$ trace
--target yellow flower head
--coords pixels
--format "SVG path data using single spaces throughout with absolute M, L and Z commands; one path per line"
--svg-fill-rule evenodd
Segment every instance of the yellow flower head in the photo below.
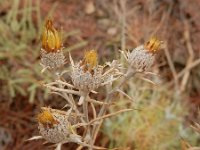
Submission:
M 53 25 L 52 20 L 47 20 L 45 26 L 44 30 L 42 34 L 42 47 L 45 51 L 50 52 L 56 52 L 61 49 L 62 44 L 61 43 L 61 37 L 59 32 L 55 29 Z
M 54 124 L 58 124 L 58 121 L 54 119 L 54 118 L 51 112 L 47 109 L 43 110 L 42 111 L 42 112 L 37 115 L 37 119 L 39 123 L 43 124 L 45 126 L 49 126 L 47 125 L 52 126 Z
M 91 70 L 95 67 L 97 66 L 98 60 L 97 62 L 98 57 L 97 59 L 97 54 L 95 50 L 89 50 L 91 51 L 86 51 L 84 57 L 83 64 L 87 69 L 88 70 L 90 71 Z
M 158 52 L 158 51 L 160 48 L 162 42 L 158 39 L 155 37 L 154 37 L 150 38 L 150 39 L 145 45 L 145 50 L 146 48 L 149 52 L 154 53 Z

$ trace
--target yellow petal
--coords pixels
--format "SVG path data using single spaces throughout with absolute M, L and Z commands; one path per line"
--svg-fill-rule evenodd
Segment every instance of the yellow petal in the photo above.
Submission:
M 145 48 L 150 52 L 154 53 L 158 51 L 159 50 L 161 45 L 161 41 L 155 37 L 153 37 L 151 38 L 150 39 L 145 45 Z
M 61 37 L 59 35 L 58 31 L 55 29 L 51 20 L 47 20 L 45 26 L 45 28 L 42 34 L 42 47 L 45 51 L 50 52 L 56 52 L 61 49 Z

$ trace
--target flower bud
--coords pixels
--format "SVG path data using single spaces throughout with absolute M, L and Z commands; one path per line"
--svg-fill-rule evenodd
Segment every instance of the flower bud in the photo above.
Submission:
M 62 45 L 61 42 L 61 37 L 57 30 L 55 29 L 51 20 L 47 20 L 45 26 L 42 36 L 42 47 L 45 51 L 50 52 L 56 52 L 60 50 Z
M 47 126 L 51 127 L 55 124 L 56 124 L 60 123 L 56 120 L 54 118 L 51 112 L 47 109 L 43 110 L 39 115 L 38 113 L 37 118 L 38 122 L 42 124 L 47 127 Z
M 159 51 L 157 50 L 159 50 L 161 45 L 161 41 L 156 38 L 157 37 L 151 37 L 153 38 L 149 38 L 151 39 L 146 43 L 144 47 L 145 47 L 145 49 L 152 53 L 155 53 Z
M 62 49 L 61 38 L 57 30 L 55 29 L 51 20 L 47 20 L 45 26 L 42 36 L 42 41 L 41 58 L 41 64 L 45 67 L 43 68 L 55 69 L 60 67 L 64 65 L 65 63 L 65 57 L 63 54 Z
M 84 62 L 85 64 L 83 65 L 87 65 L 89 69 L 92 69 L 97 66 L 97 54 L 95 50 L 90 50 L 92 51 L 87 51 L 85 54 L 84 58 Z

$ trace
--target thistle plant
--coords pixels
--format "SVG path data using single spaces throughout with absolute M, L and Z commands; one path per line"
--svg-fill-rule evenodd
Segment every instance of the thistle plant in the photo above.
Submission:
M 59 33 L 55 28 L 51 20 L 47 20 L 44 29 L 42 36 L 41 61 L 43 68 L 42 72 L 47 71 L 47 70 L 55 76 L 54 80 L 50 83 L 45 83 L 44 86 L 49 89 L 55 94 L 57 94 L 67 101 L 64 107 L 69 109 L 67 111 L 54 109 L 47 107 L 42 107 L 41 112 L 37 114 L 38 128 L 41 136 L 35 136 L 30 140 L 43 138 L 48 142 L 56 144 L 58 149 L 60 149 L 62 144 L 72 142 L 79 144 L 79 149 L 86 147 L 91 150 L 94 149 L 106 149 L 101 147 L 95 146 L 95 141 L 96 139 L 104 119 L 118 114 L 134 110 L 128 108 L 120 110 L 114 113 L 107 114 L 107 111 L 110 105 L 117 100 L 116 93 L 120 93 L 132 100 L 132 98 L 123 91 L 123 85 L 137 73 L 144 73 L 150 69 L 154 62 L 156 54 L 160 47 L 161 43 L 158 39 L 152 38 L 145 44 L 137 47 L 130 51 L 122 53 L 126 60 L 129 67 L 127 68 L 121 64 L 119 60 L 114 60 L 111 62 L 107 62 L 103 65 L 100 65 L 98 61 L 98 55 L 96 50 L 91 50 L 85 51 L 83 59 L 78 62 L 75 62 L 70 54 L 68 59 L 63 55 L 61 37 Z M 97 94 L 100 88 L 104 88 L 105 99 L 94 99 L 90 93 Z M 70 71 L 65 72 L 66 65 L 70 66 Z M 69 76 L 68 80 L 65 79 L 64 74 Z M 89 110 L 92 110 L 92 114 L 89 114 Z M 79 131 L 80 127 L 84 132 Z M 66 59 L 69 64 L 66 64 Z

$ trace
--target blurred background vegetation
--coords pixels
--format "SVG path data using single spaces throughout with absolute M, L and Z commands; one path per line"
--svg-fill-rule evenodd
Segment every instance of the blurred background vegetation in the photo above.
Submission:
M 118 50 L 132 49 L 147 40 L 150 36 L 155 35 L 159 37 L 165 43 L 158 56 L 157 62 L 151 71 L 160 75 L 156 76 L 151 75 L 147 77 L 156 83 L 156 85 L 143 81 L 140 76 L 137 76 L 123 88 L 125 91 L 134 98 L 135 102 L 131 104 L 121 94 L 116 101 L 116 105 L 121 108 L 125 107 L 136 108 L 140 109 L 133 112 L 125 113 L 120 115 L 106 120 L 97 141 L 96 145 L 106 146 L 110 148 L 118 147 L 124 150 L 173 150 L 186 149 L 183 143 L 187 143 L 192 146 L 200 146 L 200 137 L 191 127 L 195 122 L 200 123 L 199 119 L 200 93 L 200 22 L 200 1 L 196 0 L 191 1 L 187 0 L 147 0 L 88 0 L 84 1 L 78 0 L 57 0 L 59 1 L 47 0 L 43 1 L 37 0 L 0 0 L 0 104 L 0 148 L 20 150 L 35 149 L 52 149 L 41 143 L 44 141 L 24 142 L 33 135 L 37 135 L 37 124 L 34 117 L 40 106 L 52 106 L 59 109 L 65 103 L 62 99 L 53 95 L 49 95 L 47 90 L 43 88 L 41 83 L 51 80 L 51 74 L 47 73 L 41 74 L 40 57 L 40 36 L 45 19 L 49 16 L 52 18 L 57 28 L 61 30 L 63 37 L 64 49 L 65 55 L 71 50 L 73 57 L 78 59 L 82 57 L 83 50 L 92 49 L 97 49 L 101 64 L 120 57 Z M 76 146 L 72 144 L 65 149 L 72 149 Z M 116 107 L 110 108 L 110 112 L 115 111 Z M 104 95 L 98 94 L 99 99 Z

